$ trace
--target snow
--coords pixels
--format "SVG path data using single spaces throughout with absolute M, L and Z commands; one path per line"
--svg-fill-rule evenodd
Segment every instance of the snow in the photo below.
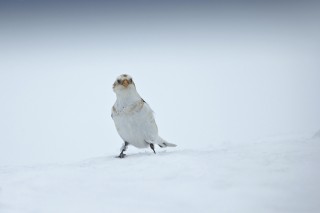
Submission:
M 318 200 L 320 193 L 320 172 L 318 168 L 320 161 L 320 138 L 315 138 L 304 136 L 283 136 L 243 143 L 227 142 L 220 143 L 213 141 L 205 146 L 185 149 L 181 143 L 179 147 L 172 149 L 157 149 L 158 153 L 154 155 L 151 150 L 140 150 L 130 147 L 127 158 L 123 159 L 115 158 L 113 154 L 71 163 L 22 166 L 0 166 L 0 207 L 1 213 L 50 213 L 89 212 L 93 213 L 104 212 L 209 212 L 315 212 L 320 212 L 320 204 Z

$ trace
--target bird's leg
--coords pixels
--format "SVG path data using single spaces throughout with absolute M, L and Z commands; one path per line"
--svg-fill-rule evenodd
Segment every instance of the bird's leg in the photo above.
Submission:
M 154 148 L 154 144 L 150 143 L 150 147 L 153 151 L 155 155 L 156 153 Z
M 127 149 L 127 145 L 128 147 L 129 143 L 125 141 L 121 149 L 121 152 L 118 157 L 121 158 L 123 158 L 127 155 L 123 153 L 125 152 L 124 151 L 128 150 Z

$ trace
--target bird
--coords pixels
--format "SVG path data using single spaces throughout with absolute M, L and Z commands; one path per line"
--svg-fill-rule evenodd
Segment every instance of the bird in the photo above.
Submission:
M 135 84 L 131 76 L 127 74 L 123 74 L 117 77 L 113 85 L 113 90 L 116 95 L 116 101 L 112 108 L 111 116 L 114 122 L 117 131 L 119 135 L 122 139 L 123 143 L 120 149 L 120 154 L 116 157 L 123 158 L 127 155 L 124 153 L 127 149 L 128 145 L 131 145 L 137 148 L 146 148 L 150 147 L 156 155 L 155 144 L 162 148 L 167 147 L 174 147 L 178 145 L 170 143 L 163 139 L 158 135 L 158 128 L 151 108 L 141 97 L 137 91 Z

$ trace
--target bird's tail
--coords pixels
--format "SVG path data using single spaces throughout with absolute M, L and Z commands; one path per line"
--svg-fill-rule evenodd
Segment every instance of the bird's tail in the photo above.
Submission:
M 166 141 L 160 137 L 159 137 L 157 145 L 158 144 L 161 148 L 170 147 L 175 147 L 178 145 L 171 143 L 170 143 Z

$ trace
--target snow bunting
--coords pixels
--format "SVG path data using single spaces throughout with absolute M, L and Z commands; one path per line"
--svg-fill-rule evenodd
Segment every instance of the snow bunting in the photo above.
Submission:
M 124 151 L 126 151 L 128 145 L 132 145 L 138 148 L 145 148 L 150 147 L 155 154 L 154 144 L 158 144 L 161 148 L 168 147 L 174 147 L 177 145 L 167 142 L 158 135 L 158 129 L 154 118 L 152 109 L 150 107 L 141 97 L 138 93 L 135 86 L 131 76 L 124 74 L 117 78 L 113 85 L 113 90 L 115 93 L 117 98 L 115 103 L 112 109 L 112 113 L 111 115 L 113 119 L 118 133 L 124 142 L 121 148 L 119 158 L 125 157 Z

